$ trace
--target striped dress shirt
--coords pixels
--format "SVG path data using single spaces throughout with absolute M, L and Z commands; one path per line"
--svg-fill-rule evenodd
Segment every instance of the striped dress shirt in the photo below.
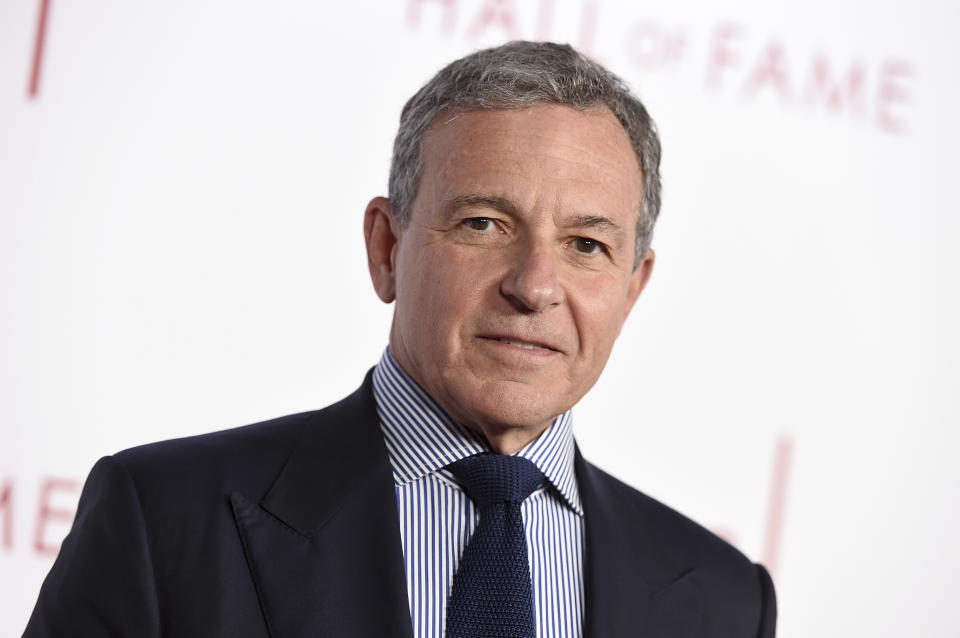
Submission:
M 416 638 L 443 638 L 447 603 L 457 563 L 478 522 L 478 511 L 445 466 L 463 458 L 491 450 L 484 440 L 454 420 L 396 363 L 387 347 L 373 374 L 374 395 L 394 478 L 413 632 Z M 582 634 L 583 604 L 583 512 L 574 471 L 574 448 L 570 411 L 557 417 L 545 432 L 516 454 L 533 462 L 548 480 L 522 503 L 521 508 L 528 548 L 537 634 L 539 638 L 579 638 Z

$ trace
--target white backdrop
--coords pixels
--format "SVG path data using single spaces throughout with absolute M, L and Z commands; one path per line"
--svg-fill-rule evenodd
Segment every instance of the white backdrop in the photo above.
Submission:
M 360 221 L 368 198 L 385 192 L 390 147 L 401 105 L 439 66 L 474 49 L 516 37 L 569 41 L 597 57 L 633 85 L 659 124 L 664 148 L 664 207 L 656 235 L 657 267 L 599 383 L 576 410 L 576 434 L 588 458 L 712 528 L 773 569 L 780 601 L 780 636 L 957 636 L 960 473 L 953 462 L 960 404 L 958 216 L 960 9 L 948 2 L 709 2 L 582 0 L 416 0 L 317 3 L 172 0 L 166 2 L 14 0 L 0 6 L 0 635 L 19 635 L 72 516 L 82 479 L 98 457 L 143 442 L 215 430 L 322 406 L 350 392 L 385 346 L 391 308 L 378 302 L 367 279 Z

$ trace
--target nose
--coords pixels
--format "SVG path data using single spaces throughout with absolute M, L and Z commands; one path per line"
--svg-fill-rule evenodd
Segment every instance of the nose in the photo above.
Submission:
M 522 312 L 540 312 L 561 303 L 563 299 L 563 290 L 558 278 L 556 256 L 548 246 L 527 245 L 519 248 L 507 273 L 501 283 L 500 290 L 516 309 Z

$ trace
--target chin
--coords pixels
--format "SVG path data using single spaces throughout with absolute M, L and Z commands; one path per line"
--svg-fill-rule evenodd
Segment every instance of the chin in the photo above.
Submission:
M 481 422 L 494 427 L 511 428 L 540 428 L 548 426 L 554 418 L 571 407 L 557 400 L 555 393 L 546 393 L 517 382 L 503 381 L 492 381 L 484 384 L 481 391 L 473 395 L 473 401 L 463 402 L 462 405 L 468 406 L 468 414 L 464 414 L 468 425 L 472 422 Z M 544 395 L 551 396 L 548 401 Z

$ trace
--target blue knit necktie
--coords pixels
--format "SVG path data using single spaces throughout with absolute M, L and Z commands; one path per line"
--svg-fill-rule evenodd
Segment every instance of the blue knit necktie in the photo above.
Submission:
M 521 514 L 521 503 L 542 481 L 544 476 L 530 460 L 519 457 L 496 454 L 482 454 L 464 459 L 447 466 L 479 509 L 479 523 L 463 553 L 453 580 L 452 589 L 447 607 L 446 638 L 536 638 L 530 575 L 526 542 Z

